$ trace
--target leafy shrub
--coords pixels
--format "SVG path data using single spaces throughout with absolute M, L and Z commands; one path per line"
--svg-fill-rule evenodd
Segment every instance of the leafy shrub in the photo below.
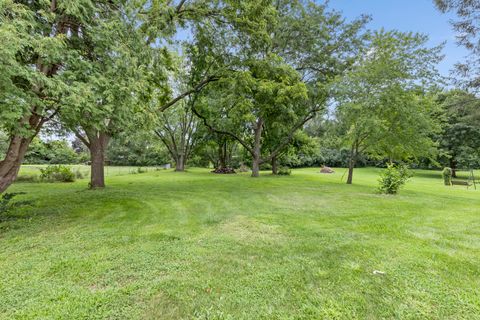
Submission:
M 277 173 L 279 175 L 289 175 L 291 174 L 291 170 L 290 168 L 285 166 L 282 166 L 278 168 Z
M 444 184 L 447 186 L 451 186 L 452 184 L 452 175 L 453 173 L 451 168 L 447 167 L 445 167 L 442 172 L 442 175 L 444 180 Z
M 399 165 L 397 166 L 393 164 L 388 164 L 386 169 L 382 173 L 379 180 L 379 192 L 386 194 L 397 194 L 400 188 L 405 184 L 408 179 L 412 176 L 411 173 L 405 165 Z
M 41 180 L 51 182 L 74 182 L 76 178 L 76 176 L 74 172 L 68 167 L 63 165 L 52 165 L 54 166 L 49 166 L 43 169 L 40 169 L 41 173 L 41 177 L 40 175 Z

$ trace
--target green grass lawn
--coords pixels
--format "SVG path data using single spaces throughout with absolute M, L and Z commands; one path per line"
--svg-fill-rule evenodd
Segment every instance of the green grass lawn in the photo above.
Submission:
M 148 172 L 150 171 L 161 170 L 154 167 L 143 167 L 121 166 L 105 166 L 105 175 L 106 177 L 136 173 L 138 173 L 138 169 Z M 19 173 L 20 177 L 31 176 L 39 176 L 41 172 L 40 170 L 47 167 L 47 165 L 23 165 Z M 80 172 L 83 177 L 88 177 L 90 173 L 90 166 L 84 165 L 69 165 L 73 172 Z
M 185 173 L 165 171 L 108 176 L 106 190 L 88 191 L 85 179 L 72 184 L 17 183 L 10 190 L 28 193 L 17 198 L 33 200 L 33 205 L 1 218 L 0 227 L 0 318 L 5 319 L 392 319 L 480 319 L 480 192 L 460 186 L 444 187 L 439 172 L 419 171 L 397 197 L 375 194 L 379 169 L 357 169 L 352 187 L 341 182 L 344 168 L 331 175 L 322 175 L 315 168 L 294 170 L 291 176 L 275 177 L 266 173 L 256 180 L 245 174 L 215 175 L 204 169 L 193 169 Z M 373 274 L 376 269 L 385 274 Z

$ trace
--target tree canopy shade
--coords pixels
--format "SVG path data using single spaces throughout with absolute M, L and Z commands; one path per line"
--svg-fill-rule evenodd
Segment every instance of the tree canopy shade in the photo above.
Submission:
M 343 139 L 350 149 L 349 175 L 346 182 L 352 184 L 353 172 L 358 155 L 365 152 L 375 157 L 387 157 L 390 161 L 407 159 L 412 157 L 427 156 L 435 149 L 431 136 L 437 129 L 433 116 L 435 109 L 432 96 L 423 89 L 437 79 L 435 64 L 440 58 L 439 48 L 427 49 L 425 45 L 427 38 L 421 35 L 380 31 L 371 35 L 370 44 L 366 48 L 362 59 L 333 86 L 338 104 L 336 116 L 343 129 Z

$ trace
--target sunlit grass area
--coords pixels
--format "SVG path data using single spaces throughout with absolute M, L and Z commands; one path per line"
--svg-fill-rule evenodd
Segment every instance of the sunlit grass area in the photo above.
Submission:
M 16 198 L 31 201 L 30 205 L 18 208 L 0 219 L 0 318 L 5 319 L 297 319 L 475 319 L 480 313 L 480 191 L 463 186 L 445 187 L 438 171 L 417 171 L 398 196 L 379 195 L 376 191 L 379 169 L 359 169 L 355 171 L 354 185 L 345 185 L 342 179 L 345 169 L 336 169 L 335 175 L 320 174 L 316 168 L 293 170 L 291 176 L 277 177 L 265 172 L 259 179 L 250 178 L 248 174 L 216 175 L 205 169 L 191 169 L 184 173 L 162 170 L 128 175 L 129 169 L 121 168 L 125 174 L 108 174 L 106 190 L 87 191 L 87 180 L 81 179 L 74 183 L 16 183 L 9 192 L 27 192 Z M 22 169 L 22 174 L 36 169 L 29 166 Z

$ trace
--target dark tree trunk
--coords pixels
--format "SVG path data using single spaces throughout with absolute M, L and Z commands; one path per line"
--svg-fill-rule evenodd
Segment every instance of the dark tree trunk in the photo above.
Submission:
M 272 173 L 273 175 L 277 175 L 278 173 L 277 159 L 275 155 L 274 158 L 273 156 L 271 161 L 272 169 Z
M 38 115 L 36 114 L 29 114 L 19 121 L 19 125 L 22 126 L 28 125 L 32 133 L 27 137 L 23 137 L 19 135 L 12 135 L 10 138 L 9 146 L 5 156 L 4 160 L 0 162 L 0 193 L 3 193 L 16 179 L 22 163 L 29 146 L 34 137 L 36 136 L 42 127 L 46 120 Z M 32 111 L 33 112 L 37 111 L 36 110 L 35 106 Z
M 176 158 L 176 166 L 175 171 L 182 172 L 185 170 L 185 158 L 183 154 L 179 154 Z
M 252 160 L 252 177 L 259 177 L 260 167 L 260 158 L 256 156 L 254 156 Z
M 259 177 L 260 168 L 261 160 L 261 139 L 263 127 L 263 119 L 259 118 L 257 121 L 255 129 L 254 145 L 253 149 L 252 160 L 252 177 Z
M 356 153 L 356 149 L 353 145 L 350 152 L 349 166 L 348 171 L 347 184 L 352 184 L 353 180 L 353 173 L 356 162 L 357 152 Z
M 452 170 L 452 176 L 453 178 L 457 178 L 456 171 L 457 171 L 456 168 L 456 160 L 452 157 L 450 160 L 450 167 Z
M 11 138 L 9 146 L 4 160 L 0 162 L 0 193 L 2 193 L 14 182 L 17 177 L 20 168 L 29 145 L 32 139 L 26 138 L 19 136 L 15 136 Z
M 94 136 L 89 135 L 90 144 L 89 148 L 91 157 L 91 175 L 90 188 L 94 189 L 101 188 L 105 188 L 105 176 L 104 172 L 105 160 L 105 156 L 108 144 L 110 137 L 105 133 L 100 133 Z
M 223 147 L 223 151 L 222 156 L 223 154 L 223 159 L 222 161 L 225 168 L 229 167 L 230 163 L 231 165 L 229 158 L 227 147 L 227 140 L 225 139 L 222 146 Z
M 187 163 L 188 156 L 184 156 L 182 159 L 182 166 L 183 170 L 185 170 Z
M 355 162 L 354 160 L 350 160 L 349 164 L 348 173 L 347 184 L 352 184 L 353 178 L 353 171 L 355 166 Z
M 224 149 L 224 144 L 227 142 L 220 142 L 218 146 L 218 164 L 217 169 L 222 169 L 226 168 L 226 159 Z

